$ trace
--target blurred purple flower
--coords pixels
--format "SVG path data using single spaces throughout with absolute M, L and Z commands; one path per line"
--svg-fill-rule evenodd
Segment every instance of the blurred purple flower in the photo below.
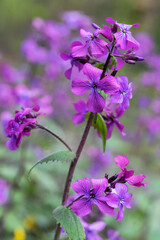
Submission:
M 68 27 L 72 30 L 77 30 L 81 28 L 85 28 L 85 29 L 89 27 L 91 22 L 90 18 L 86 15 L 79 11 L 64 11 L 66 12 L 62 12 L 61 17 L 63 21 L 67 24 L 67 28 Z
M 111 215 L 114 215 L 114 210 L 113 208 L 108 206 L 105 199 L 106 199 L 105 196 L 102 195 L 108 185 L 108 181 L 106 178 L 96 179 L 91 179 L 92 185 L 93 183 L 93 189 L 92 187 L 89 178 L 86 178 L 82 179 L 72 183 L 72 187 L 74 191 L 78 194 L 79 197 L 83 195 L 83 197 L 75 202 L 73 203 L 72 208 L 73 212 L 74 212 L 79 216 L 83 216 L 87 215 L 91 212 L 92 208 L 92 205 L 97 205 L 100 211 L 104 212 L 102 213 L 107 213 Z
M 108 236 L 109 240 L 126 240 L 119 237 L 119 232 L 111 229 L 109 229 L 108 232 Z
M 87 148 L 87 154 L 90 158 L 90 163 L 89 172 L 90 176 L 99 177 L 100 173 L 110 166 L 112 160 L 112 156 L 111 152 L 107 151 L 103 154 L 102 150 L 100 148 L 93 146 L 91 146 Z
M 63 52 L 62 54 L 61 52 L 61 58 L 65 61 L 70 60 L 71 66 L 72 67 L 68 69 L 65 73 L 66 78 L 70 80 L 71 78 L 72 70 L 74 66 L 78 68 L 79 70 L 80 71 L 81 71 L 83 67 L 83 62 L 82 64 L 80 60 L 82 59 L 74 58 L 71 53 L 70 55 Z M 70 51 L 72 52 L 72 48 L 76 46 L 82 46 L 82 44 L 80 42 L 76 41 L 77 42 L 73 42 L 71 45 L 71 47 Z
M 33 111 L 38 112 L 40 108 L 37 104 L 35 107 L 31 108 L 25 108 L 20 111 L 15 110 L 15 118 L 9 121 L 8 124 L 8 125 L 5 131 L 7 133 L 7 137 L 11 138 L 7 141 L 6 145 L 10 150 L 15 151 L 16 151 L 20 144 L 23 137 L 26 136 L 30 136 L 30 133 L 33 128 L 36 128 L 36 117 L 42 113 L 34 114 L 30 111 Z
M 9 185 L 7 181 L 1 178 L 0 179 L 0 205 L 3 205 L 7 203 L 8 202 L 9 194 Z
M 121 221 L 122 220 L 124 216 L 123 211 L 123 206 L 125 206 L 127 208 L 131 208 L 131 202 L 132 194 L 130 193 L 126 193 L 128 192 L 128 188 L 125 184 L 121 183 L 116 183 L 115 188 L 115 192 L 110 193 L 107 197 L 106 195 L 106 201 L 108 205 L 114 208 L 119 208 L 118 214 L 116 219 L 117 221 Z
M 104 118 L 107 128 L 107 139 L 109 139 L 111 137 L 114 126 L 114 124 L 122 135 L 123 136 L 127 135 L 123 132 L 124 126 L 124 125 L 120 123 L 117 119 L 123 116 L 123 112 L 124 112 L 120 106 L 117 106 L 115 110 L 115 114 L 109 107 L 110 106 L 106 106 L 105 110 L 106 114 L 107 115 L 102 117 Z
M 75 125 L 82 123 L 85 121 L 85 115 L 88 111 L 88 109 L 86 103 L 82 100 L 77 101 L 79 102 L 73 103 L 74 107 L 77 112 L 77 113 L 73 115 L 73 118 L 72 118 Z
M 85 230 L 86 238 L 86 240 L 103 240 L 99 235 L 98 237 L 97 232 L 103 231 L 106 225 L 104 222 L 100 221 L 99 221 L 89 224 L 83 220 L 81 220 L 83 226 Z

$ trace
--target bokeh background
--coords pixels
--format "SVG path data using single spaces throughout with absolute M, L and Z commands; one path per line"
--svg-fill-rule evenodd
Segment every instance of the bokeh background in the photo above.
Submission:
M 26 60 L 21 52 L 21 43 L 30 34 L 32 18 L 38 17 L 48 20 L 61 21 L 60 14 L 64 11 L 76 10 L 82 12 L 91 18 L 93 22 L 101 26 L 105 23 L 105 19 L 110 16 L 120 22 L 131 24 L 140 22 L 140 27 L 133 31 L 135 36 L 140 32 L 146 32 L 150 42 L 143 42 L 143 37 L 141 37 L 143 48 L 147 57 L 147 63 L 139 63 L 135 65 L 127 65 L 120 71 L 119 75 L 126 75 L 134 84 L 134 94 L 130 107 L 125 113 L 121 121 L 125 126 L 126 137 L 121 137 L 115 128 L 113 136 L 107 143 L 106 165 L 96 172 L 92 171 L 97 157 L 91 155 L 91 146 L 97 146 L 101 150 L 101 141 L 97 137 L 95 132 L 91 131 L 85 151 L 80 160 L 74 176 L 74 180 L 88 176 L 95 178 L 104 176 L 104 173 L 114 174 L 119 171 L 113 163 L 113 157 L 117 155 L 126 155 L 130 160 L 130 169 L 135 169 L 136 174 L 145 173 L 148 186 L 144 188 L 129 188 L 133 195 L 133 208 L 125 212 L 125 217 L 123 221 L 117 222 L 113 218 L 105 217 L 106 226 L 105 231 L 100 235 L 107 240 L 107 229 L 116 229 L 124 239 L 133 240 L 155 240 L 160 239 L 160 154 L 159 146 L 160 141 L 160 116 L 159 85 L 160 77 L 159 73 L 160 59 L 160 32 L 159 28 L 160 20 L 160 0 L 154 0 L 112 0 L 83 0 L 79 1 L 67 0 L 0 0 L 0 7 L 1 11 L 0 18 L 0 41 L 1 63 L 8 63 L 16 69 L 26 69 Z M 68 164 L 51 163 L 37 167 L 31 175 L 31 179 L 27 180 L 27 174 L 31 166 L 44 156 L 52 152 L 64 149 L 57 141 L 40 130 L 31 133 L 31 137 L 24 139 L 22 144 L 18 151 L 12 153 L 5 145 L 5 135 L 1 126 L 0 155 L 0 177 L 6 179 L 10 186 L 8 204 L 0 206 L 0 215 L 5 233 L 3 240 L 15 239 L 14 232 L 18 228 L 22 228 L 25 232 L 27 240 L 37 239 L 42 240 L 52 239 L 55 227 L 55 222 L 52 216 L 52 210 L 60 204 L 65 178 L 68 168 Z M 71 99 L 77 101 L 72 95 L 70 100 L 58 102 L 59 105 L 54 105 L 53 97 L 49 104 L 55 106 L 52 115 L 40 117 L 39 122 L 63 136 L 68 142 L 75 149 L 81 136 L 83 125 L 75 126 L 72 121 L 74 110 Z M 53 80 L 43 79 L 43 85 L 48 85 L 48 95 L 53 95 L 51 91 L 61 87 L 61 78 L 63 83 L 65 94 L 60 92 L 62 101 L 69 92 L 69 83 L 64 81 L 63 72 L 60 79 Z M 9 101 L 10 88 L 3 91 L 3 84 L 5 80 L 1 72 L 1 94 L 4 95 L 2 100 L 1 113 L 8 111 L 12 112 L 22 106 L 13 106 L 5 104 Z M 71 42 L 65 44 L 67 49 Z M 38 68 L 38 75 L 42 72 Z M 33 87 L 29 81 L 28 86 Z M 64 36 L 64 46 L 66 40 Z M 68 112 L 65 111 L 67 105 Z

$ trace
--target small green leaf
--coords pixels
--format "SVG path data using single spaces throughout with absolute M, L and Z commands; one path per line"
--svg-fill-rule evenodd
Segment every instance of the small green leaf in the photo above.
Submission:
M 112 55 L 112 58 L 111 63 L 109 67 L 111 70 L 112 66 L 114 66 L 114 69 L 116 69 L 117 61 L 116 57 Z
M 53 211 L 53 215 L 59 225 L 60 224 L 62 228 L 63 226 L 63 230 L 67 232 L 69 238 L 71 238 L 73 240 L 85 240 L 85 232 L 83 227 L 80 221 L 80 220 L 76 214 L 69 209 L 63 206 L 59 206 Z
M 96 67 L 100 69 L 103 70 L 104 66 L 104 63 L 103 62 L 95 64 L 95 68 Z
M 100 113 L 96 113 L 96 122 L 94 117 L 94 120 L 93 118 L 92 124 L 94 127 L 95 130 L 96 128 L 101 136 L 103 145 L 103 152 L 105 152 L 106 144 L 107 132 L 107 128 L 103 118 Z M 89 112 L 85 115 L 86 119 L 88 119 L 89 118 L 90 112 Z
M 39 161 L 30 169 L 28 173 L 28 178 L 30 174 L 33 169 L 34 168 L 39 164 L 47 163 L 51 161 L 53 162 L 56 161 L 67 162 L 71 162 L 73 159 L 74 161 L 75 155 L 76 157 L 75 153 L 74 153 L 70 151 L 59 151 L 61 152 L 56 152 L 49 155 Z

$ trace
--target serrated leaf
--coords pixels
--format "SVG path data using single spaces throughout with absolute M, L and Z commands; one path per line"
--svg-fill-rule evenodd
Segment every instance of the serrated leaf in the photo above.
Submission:
M 105 152 L 106 144 L 107 132 L 107 128 L 103 118 L 102 118 L 101 114 L 97 113 L 96 114 L 96 122 L 94 117 L 94 120 L 93 118 L 92 124 L 94 127 L 94 129 L 98 129 L 97 130 L 101 136 L 103 145 L 103 152 Z M 89 118 L 90 112 L 89 112 L 85 115 L 86 119 L 88 119 Z
M 53 162 L 56 161 L 67 162 L 71 162 L 75 157 L 76 156 L 75 153 L 74 153 L 70 151 L 59 151 L 61 152 L 56 152 L 49 155 L 39 161 L 30 169 L 28 173 L 28 178 L 30 174 L 33 169 L 39 164 L 47 163 L 51 161 Z
M 83 227 L 81 223 L 79 218 L 78 217 L 72 210 L 67 208 L 63 206 L 59 206 L 53 211 L 53 215 L 59 225 L 60 224 L 62 228 L 63 226 L 63 230 L 67 232 L 69 238 L 71 238 L 73 240 L 85 240 L 85 232 Z

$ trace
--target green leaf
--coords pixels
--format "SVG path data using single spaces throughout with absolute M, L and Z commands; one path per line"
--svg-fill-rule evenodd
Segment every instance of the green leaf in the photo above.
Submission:
M 61 152 L 56 152 L 49 155 L 39 161 L 30 169 L 28 173 L 28 178 L 30 174 L 33 169 L 34 168 L 39 164 L 47 163 L 51 161 L 54 162 L 54 161 L 69 162 L 73 161 L 76 155 L 74 155 L 76 154 L 70 151 L 59 151 Z
M 76 214 L 69 209 L 63 206 L 59 206 L 53 211 L 53 215 L 59 225 L 60 224 L 62 228 L 63 226 L 63 230 L 67 232 L 69 238 L 71 238 L 73 240 L 85 240 L 85 232 L 83 227 L 80 221 L 80 220 Z
M 111 63 L 109 67 L 111 70 L 112 66 L 114 66 L 114 69 L 116 69 L 117 61 L 116 57 L 112 55 L 112 58 Z
M 95 64 L 95 68 L 96 67 L 100 69 L 103 70 L 104 66 L 104 63 L 103 62 Z
M 103 118 L 100 113 L 96 113 L 96 118 L 93 119 L 92 124 L 94 127 L 94 129 L 98 129 L 97 130 L 101 136 L 103 145 L 103 152 L 105 152 L 106 144 L 107 132 L 107 128 Z M 85 119 L 88 119 L 90 114 L 90 112 L 88 112 L 85 117 L 87 118 Z

